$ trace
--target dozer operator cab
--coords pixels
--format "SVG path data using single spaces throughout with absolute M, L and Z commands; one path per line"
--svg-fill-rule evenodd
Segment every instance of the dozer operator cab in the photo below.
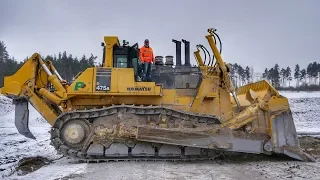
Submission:
M 134 70 L 135 79 L 137 79 L 139 68 L 140 63 L 139 58 L 139 48 L 138 43 L 133 44 L 135 45 L 129 46 L 129 42 L 123 40 L 123 44 L 121 45 L 117 37 L 105 37 L 105 42 L 103 43 L 102 41 L 101 45 L 103 46 L 103 52 L 102 67 L 110 67 L 110 66 L 110 62 L 107 61 L 112 61 L 112 65 L 111 67 L 118 68 L 133 68 Z M 114 45 L 111 48 L 110 45 Z M 109 51 L 107 52 L 108 47 Z

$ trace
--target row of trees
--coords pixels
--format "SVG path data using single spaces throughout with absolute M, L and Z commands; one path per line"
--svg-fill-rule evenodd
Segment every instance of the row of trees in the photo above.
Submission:
M 77 73 L 83 71 L 88 68 L 91 67 L 95 66 L 95 60 L 98 58 L 92 54 L 91 55 L 90 57 L 86 57 L 84 54 L 79 60 L 77 57 L 73 57 L 71 54 L 67 54 L 65 50 L 63 53 L 59 53 L 58 56 L 54 55 L 53 56 L 49 55 L 44 58 L 47 60 L 53 61 L 52 62 L 56 69 L 58 69 L 60 75 L 66 80 L 70 82 Z
M 92 54 L 88 58 L 84 55 L 79 59 L 64 51 L 63 53 L 59 53 L 58 55 L 48 55 L 45 57 L 43 57 L 43 59 L 50 60 L 52 61 L 54 66 L 58 69 L 61 76 L 66 80 L 70 82 L 77 73 L 84 70 L 89 67 L 93 67 L 95 64 L 95 60 L 98 58 Z M 4 76 L 6 76 L 14 74 L 23 64 L 28 58 L 28 56 L 24 61 L 20 62 L 16 61 L 15 57 L 11 57 L 7 51 L 6 46 L 4 42 L 0 41 L 0 87 L 2 87 L 4 82 L 3 83 Z
M 292 89 L 303 90 L 319 90 L 320 88 L 320 82 L 319 78 L 320 72 L 320 63 L 314 62 L 308 64 L 307 68 L 303 68 L 301 69 L 299 64 L 295 64 L 294 73 L 289 66 L 285 68 L 280 68 L 278 64 L 275 64 L 274 67 L 270 68 L 269 70 L 267 67 L 262 75 L 262 78 L 270 81 L 273 85 L 274 86 L 279 89 L 289 89 L 294 90 Z M 291 80 L 292 82 L 294 78 L 295 82 L 295 85 L 292 85 Z
M 254 70 L 248 66 L 244 67 L 236 63 L 231 65 L 231 70 L 230 75 L 233 81 L 233 84 L 237 87 L 250 83 L 256 80 L 260 80 L 264 79 L 270 81 L 275 88 L 282 90 L 320 90 L 320 63 L 314 62 L 308 64 L 306 68 L 301 69 L 299 64 L 296 64 L 293 71 L 290 66 L 285 67 L 281 69 L 277 63 L 272 68 L 265 68 L 264 72 L 259 77 L 258 73 L 254 73 Z
M 6 49 L 6 47 L 3 41 L 0 41 L 0 87 L 4 86 L 3 85 L 3 77 L 6 75 L 10 75 L 14 73 L 22 64 L 17 62 L 14 57 L 10 57 Z
M 230 64 L 231 67 L 230 76 L 232 78 L 233 82 L 233 85 L 234 83 L 236 87 L 241 86 L 245 84 L 249 83 L 253 81 L 253 68 L 251 68 L 248 66 L 247 66 L 244 68 L 240 65 L 236 63 L 234 64 Z

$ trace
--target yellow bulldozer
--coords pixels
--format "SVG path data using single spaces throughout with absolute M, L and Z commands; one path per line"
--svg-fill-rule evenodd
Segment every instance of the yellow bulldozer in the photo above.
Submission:
M 212 54 L 202 45 L 197 45 L 194 53 L 198 66 L 190 66 L 190 42 L 182 40 L 185 45 L 185 64 L 181 63 L 181 41 L 172 40 L 176 45 L 176 62 L 174 66 L 173 56 L 167 56 L 164 64 L 162 56 L 157 56 L 152 71 L 152 80 L 147 82 L 139 80 L 140 72 L 139 49 L 137 44 L 130 46 L 127 42 L 121 45 L 117 36 L 105 36 L 103 45 L 103 62 L 101 66 L 88 68 L 78 74 L 73 82 L 69 83 L 63 79 L 53 65 L 51 61 L 42 59 L 39 53 L 34 53 L 14 75 L 4 77 L 4 87 L 0 89 L 2 94 L 12 99 L 15 106 L 15 124 L 19 133 L 29 138 L 35 139 L 28 126 L 29 116 L 28 103 L 33 106 L 51 126 L 51 143 L 58 152 L 85 162 L 132 160 L 200 160 L 213 159 L 220 153 L 240 153 L 263 154 L 269 155 L 280 154 L 302 161 L 313 161 L 312 157 L 301 150 L 293 119 L 287 98 L 280 95 L 274 87 L 264 80 L 246 85 L 235 89 L 229 74 L 230 66 L 223 61 L 218 45 L 220 38 L 214 28 L 210 28 L 205 36 L 210 46 Z M 203 60 L 199 50 L 203 50 L 210 58 Z

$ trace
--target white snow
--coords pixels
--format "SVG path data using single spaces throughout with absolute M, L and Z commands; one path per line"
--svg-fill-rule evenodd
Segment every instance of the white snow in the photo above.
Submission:
M 3 104 L 0 104 L 0 112 L 3 116 L 0 116 L 0 178 L 14 173 L 14 166 L 17 164 L 18 160 L 24 157 L 37 156 L 44 156 L 50 159 L 56 159 L 60 157 L 56 152 L 54 148 L 50 145 L 49 134 L 50 126 L 33 107 L 29 105 L 30 114 L 29 115 L 29 127 L 31 131 L 37 139 L 33 140 L 25 137 L 19 134 L 14 124 L 14 107 L 11 103 L 13 102 L 3 96 L 0 96 L 0 101 Z M 9 108 L 11 108 L 9 112 Z
M 13 110 L 13 108 L 12 101 L 10 99 L 6 98 L 2 95 L 0 93 L 0 116 L 3 116 L 7 114 Z
M 320 93 L 319 91 L 313 92 L 297 92 L 284 91 L 280 92 L 280 94 L 288 98 L 290 106 L 293 116 L 297 131 L 300 134 L 309 134 L 320 135 Z
M 80 164 L 81 163 L 75 163 L 71 161 L 64 159 L 61 159 L 57 160 L 52 164 L 43 167 L 32 173 L 22 176 L 18 176 L 16 175 L 9 178 L 18 179 L 23 179 L 42 180 L 54 180 L 62 178 L 70 175 L 71 174 L 81 174 L 85 172 L 88 164 L 84 163 Z
M 49 144 L 50 133 L 49 135 L 50 126 L 33 107 L 29 104 L 30 116 L 29 126 L 32 133 L 36 136 L 37 140 L 28 139 L 18 133 L 14 124 L 14 107 L 9 99 L 1 95 L 0 96 L 0 178 L 13 179 L 31 179 L 35 180 L 40 179 L 57 179 L 70 175 L 79 174 L 94 171 L 95 167 L 99 167 L 99 165 L 90 166 L 86 164 L 68 163 L 71 161 L 64 158 L 60 159 L 61 156 L 57 154 L 54 148 Z M 283 95 L 289 98 L 289 102 L 293 113 L 295 123 L 298 133 L 320 133 L 320 92 L 279 92 Z M 24 157 L 36 156 L 40 155 L 56 161 L 52 164 L 45 166 L 34 172 L 23 176 L 18 176 L 14 169 L 17 164 L 18 160 Z M 113 166 L 108 165 L 109 169 Z
M 299 92 L 289 91 L 280 91 L 280 94 L 290 99 L 305 98 L 320 98 L 320 91 L 309 91 L 311 92 L 303 91 Z

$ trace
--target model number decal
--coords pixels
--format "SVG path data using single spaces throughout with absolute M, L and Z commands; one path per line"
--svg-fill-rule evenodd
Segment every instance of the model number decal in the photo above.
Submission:
M 96 86 L 96 90 L 99 91 L 109 91 L 110 89 L 110 87 L 106 86 L 98 86 L 100 85 Z

